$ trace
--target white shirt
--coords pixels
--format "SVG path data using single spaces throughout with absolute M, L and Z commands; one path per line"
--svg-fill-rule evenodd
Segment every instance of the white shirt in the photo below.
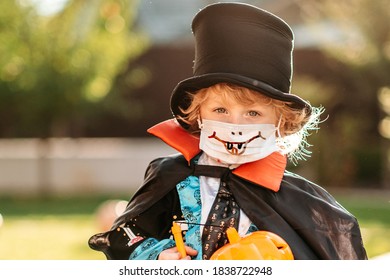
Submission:
M 220 182 L 220 178 L 216 178 L 201 176 L 199 177 L 200 185 L 200 190 L 202 207 L 201 214 L 201 224 L 205 224 L 209 213 L 219 189 Z M 245 213 L 240 209 L 239 227 L 238 232 L 240 236 L 244 236 L 247 232 L 251 224 L 251 222 Z M 210 157 L 206 153 L 202 153 L 199 159 L 198 164 L 203 165 L 210 165 L 228 167 L 230 167 L 225 164 L 221 163 Z M 203 232 L 203 226 L 199 229 Z

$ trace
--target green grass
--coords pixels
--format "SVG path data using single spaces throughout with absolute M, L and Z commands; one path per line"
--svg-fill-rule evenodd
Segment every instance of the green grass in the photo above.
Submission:
M 0 230 L 0 259 L 5 259 L 20 260 L 25 259 L 29 260 L 33 259 L 40 260 L 65 260 L 70 259 L 74 260 L 97 259 L 104 259 L 103 255 L 88 248 L 87 241 L 90 236 L 98 231 L 93 222 L 93 217 L 86 215 L 69 215 L 67 216 L 37 216 L 15 217 L 9 219 L 5 219 L 3 227 Z
M 105 258 L 102 253 L 91 250 L 87 245 L 87 241 L 90 236 L 100 231 L 95 214 L 99 205 L 110 197 L 80 197 L 74 198 L 27 199 L 7 198 L 0 198 L 0 212 L 4 219 L 3 224 L 0 228 L 0 259 L 23 260 L 44 260 L 48 259 L 61 260 L 100 260 Z M 337 199 L 353 214 L 358 218 L 360 224 L 367 253 L 370 258 L 390 251 L 390 199 L 385 197 L 375 198 L 362 196 L 352 198 L 345 196 L 341 196 Z M 124 196 L 116 198 L 125 199 L 128 197 Z
M 77 197 L 75 198 L 54 198 L 38 199 L 4 198 L 0 199 L 0 212 L 3 217 L 3 224 L 0 228 L 0 259 L 23 260 L 95 260 L 106 259 L 102 253 L 91 250 L 88 246 L 87 242 L 90 236 L 100 231 L 95 213 L 100 204 L 111 197 Z

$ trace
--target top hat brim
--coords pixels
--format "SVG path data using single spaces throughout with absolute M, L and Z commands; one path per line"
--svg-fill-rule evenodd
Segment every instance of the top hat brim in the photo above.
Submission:
M 266 83 L 251 78 L 231 73 L 210 73 L 191 77 L 180 82 L 175 88 L 172 93 L 170 103 L 172 112 L 175 117 L 179 116 L 184 117 L 182 110 L 187 109 L 190 105 L 191 101 L 188 97 L 188 93 L 193 93 L 203 88 L 206 88 L 219 83 L 228 83 L 248 88 L 271 98 L 291 103 L 288 106 L 298 109 L 306 109 L 310 115 L 311 111 L 311 106 L 308 102 L 296 95 L 290 93 L 286 93 L 274 88 Z

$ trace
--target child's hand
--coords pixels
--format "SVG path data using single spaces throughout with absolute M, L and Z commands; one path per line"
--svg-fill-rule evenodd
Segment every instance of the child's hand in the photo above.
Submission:
M 178 252 L 177 247 L 173 247 L 163 251 L 160 254 L 158 260 L 190 260 L 191 258 L 191 256 L 196 256 L 198 252 L 194 249 L 190 247 L 186 246 L 185 247 L 185 251 L 186 249 L 187 256 L 183 258 L 181 258 L 181 254 Z

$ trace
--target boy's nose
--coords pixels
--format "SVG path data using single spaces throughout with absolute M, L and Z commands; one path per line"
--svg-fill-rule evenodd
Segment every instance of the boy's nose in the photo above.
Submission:
M 231 115 L 229 119 L 229 123 L 234 124 L 242 124 L 244 123 L 242 117 L 239 115 L 238 114 L 236 115 L 232 114 L 234 115 Z

